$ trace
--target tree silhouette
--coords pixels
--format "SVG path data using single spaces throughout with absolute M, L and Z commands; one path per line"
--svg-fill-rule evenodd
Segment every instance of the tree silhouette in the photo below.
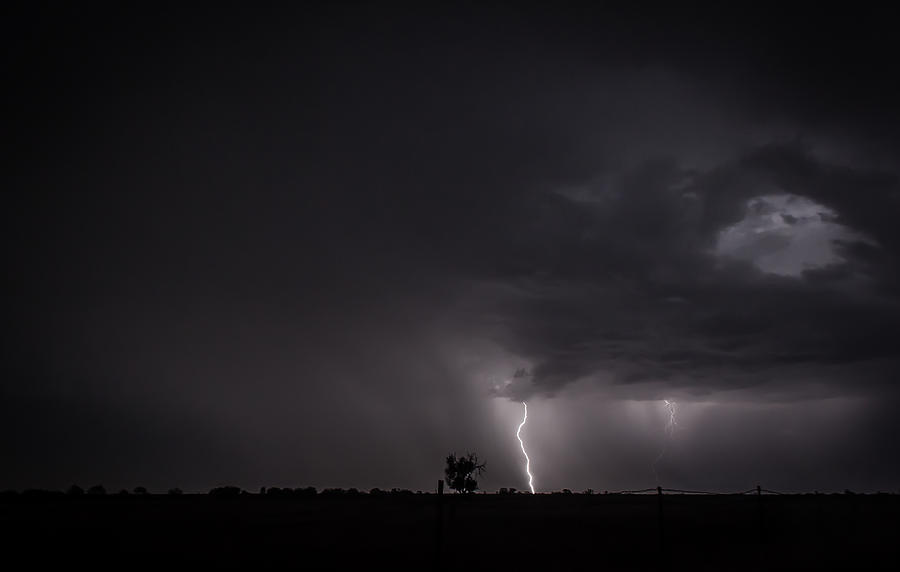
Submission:
M 448 486 L 458 492 L 467 493 L 473 493 L 477 488 L 477 482 L 474 477 L 481 474 L 485 471 L 486 463 L 480 463 L 476 453 L 471 453 L 457 458 L 456 453 L 451 453 L 446 459 L 445 475 Z

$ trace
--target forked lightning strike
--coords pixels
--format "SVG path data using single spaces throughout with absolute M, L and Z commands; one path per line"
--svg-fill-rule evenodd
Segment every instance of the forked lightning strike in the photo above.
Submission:
M 670 438 L 674 434 L 675 428 L 677 424 L 676 419 L 676 409 L 677 405 L 674 401 L 664 400 L 665 405 L 667 410 L 669 414 L 669 419 L 666 426 L 666 432 Z
M 656 480 L 657 484 L 659 484 L 659 474 L 657 468 L 658 464 L 666 454 L 668 446 L 668 442 L 673 438 L 677 424 L 676 417 L 677 405 L 675 401 L 663 400 L 669 416 L 665 428 L 666 439 L 664 441 L 661 450 L 653 462 L 652 467 Z
M 520 435 L 521 430 L 527 420 L 527 403 L 523 402 L 525 409 L 524 417 L 522 423 L 518 427 L 516 435 L 520 443 L 521 448 L 526 460 L 526 471 L 529 481 L 529 487 L 532 494 L 534 494 L 533 477 L 530 471 L 530 461 L 525 448 L 524 443 Z

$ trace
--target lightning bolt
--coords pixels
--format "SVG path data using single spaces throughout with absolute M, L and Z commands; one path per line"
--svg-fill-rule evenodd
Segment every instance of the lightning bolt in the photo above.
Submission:
M 526 470 L 529 480 L 529 487 L 532 494 L 535 493 L 533 485 L 533 477 L 530 471 L 530 460 L 525 449 L 524 443 L 520 435 L 522 428 L 527 423 L 527 403 L 523 402 L 523 406 L 525 407 L 525 411 L 523 420 L 517 430 L 516 435 L 520 443 L 521 449 L 526 460 Z
M 676 415 L 677 405 L 674 401 L 664 400 L 665 406 L 669 414 L 669 419 L 666 427 L 666 431 L 669 437 L 673 435 L 677 424 L 676 419 Z
M 668 418 L 665 429 L 665 433 L 667 437 L 659 453 L 653 462 L 652 467 L 656 480 L 657 484 L 659 484 L 659 476 L 657 468 L 658 463 L 664 456 L 667 450 L 669 441 L 673 438 L 677 423 L 676 419 L 677 405 L 675 401 L 663 400 L 665 408 L 668 414 Z

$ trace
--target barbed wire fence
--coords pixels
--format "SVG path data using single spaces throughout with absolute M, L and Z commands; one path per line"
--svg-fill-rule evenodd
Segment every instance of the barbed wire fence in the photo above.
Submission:
M 644 489 L 612 491 L 607 491 L 606 494 L 616 494 L 620 495 L 629 494 L 659 494 L 670 493 L 694 495 L 723 496 L 735 496 L 755 494 L 783 495 L 790 494 L 805 494 L 803 493 L 791 493 L 764 489 L 759 486 L 747 490 L 734 492 L 708 491 L 691 490 L 657 487 L 653 487 Z
M 757 535 L 760 541 L 765 541 L 768 536 L 764 504 L 762 500 L 764 496 L 778 496 L 805 493 L 789 493 L 762 488 L 761 484 L 756 487 L 741 491 L 729 492 L 664 488 L 660 486 L 650 488 L 631 490 L 609 491 L 605 494 L 620 495 L 652 495 L 657 497 L 658 551 L 665 552 L 667 539 L 663 498 L 667 495 L 726 496 L 734 497 L 751 496 L 756 497 L 757 514 L 756 519 Z

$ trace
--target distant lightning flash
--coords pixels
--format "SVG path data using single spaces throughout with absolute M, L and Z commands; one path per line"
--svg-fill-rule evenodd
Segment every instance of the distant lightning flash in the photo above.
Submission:
M 657 484 L 659 484 L 659 476 L 657 468 L 657 465 L 664 456 L 667 450 L 669 441 L 673 438 L 677 422 L 676 418 L 677 406 L 675 401 L 664 400 L 665 408 L 668 413 L 668 418 L 665 429 L 665 433 L 667 437 L 658 455 L 651 465 L 656 479 Z
M 533 477 L 530 471 L 530 461 L 525 448 L 524 443 L 520 435 L 522 427 L 526 424 L 527 418 L 527 403 L 523 402 L 525 409 L 524 417 L 522 423 L 518 427 L 516 435 L 520 443 L 521 448 L 526 460 L 526 470 L 529 480 L 529 487 L 532 494 L 535 493 L 533 485 Z
M 675 428 L 677 424 L 676 419 L 676 415 L 677 405 L 674 401 L 664 400 L 665 405 L 667 410 L 669 414 L 669 419 L 667 423 L 666 431 L 670 438 L 674 434 Z

